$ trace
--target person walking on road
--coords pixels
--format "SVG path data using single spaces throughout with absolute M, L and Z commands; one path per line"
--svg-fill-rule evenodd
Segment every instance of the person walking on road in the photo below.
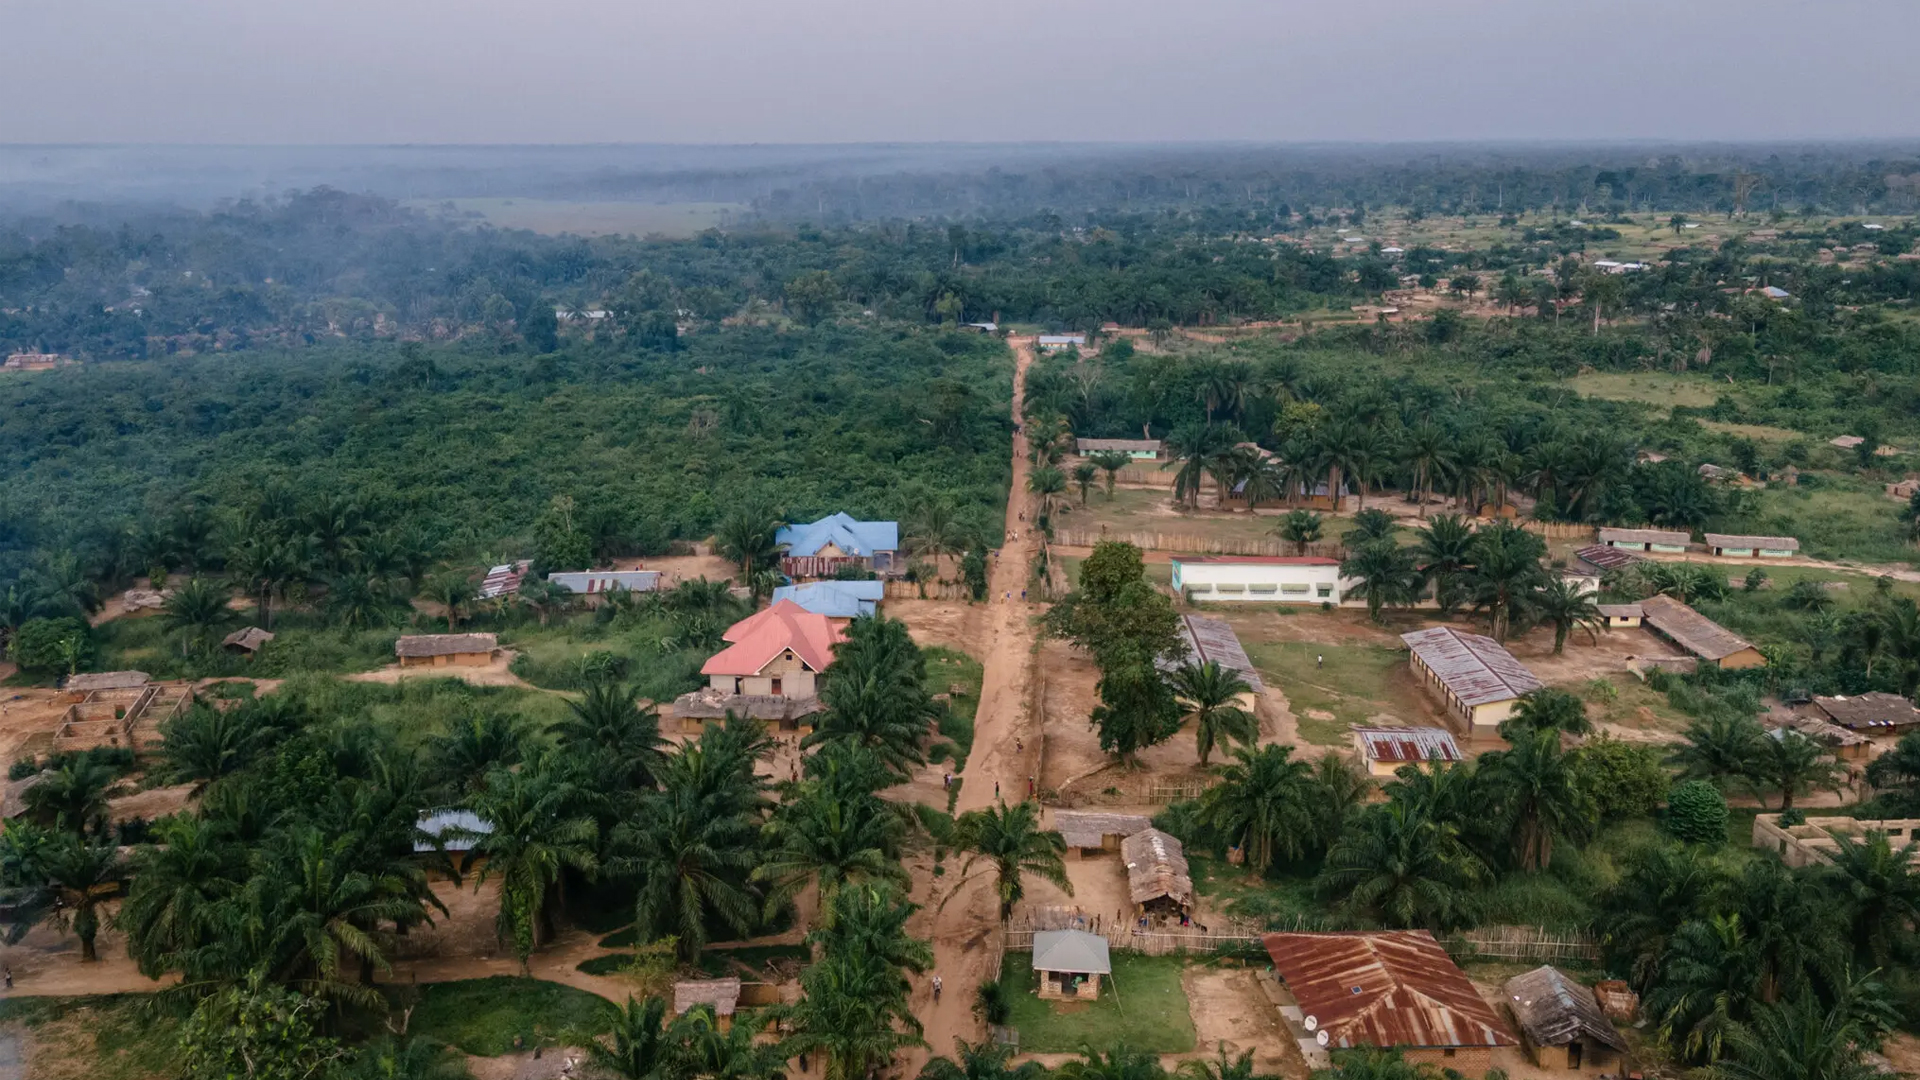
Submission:
M 933 976 L 932 983 L 933 1000 L 936 1005 L 938 1004 L 943 987 L 943 983 L 941 977 L 937 974 Z

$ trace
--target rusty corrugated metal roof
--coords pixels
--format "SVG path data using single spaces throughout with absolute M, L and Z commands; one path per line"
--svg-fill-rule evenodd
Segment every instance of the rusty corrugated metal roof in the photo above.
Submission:
M 1463 757 L 1452 734 L 1444 729 L 1422 727 L 1379 726 L 1352 728 L 1368 759 L 1386 763 L 1419 763 L 1431 761 L 1460 762 Z
M 1593 545 L 1577 549 L 1575 554 L 1578 559 L 1602 570 L 1617 569 L 1623 568 L 1645 560 L 1628 550 L 1600 545 Z
M 1211 661 L 1240 676 L 1256 694 L 1264 694 L 1266 689 L 1233 629 L 1226 621 L 1201 615 L 1189 614 L 1182 616 L 1181 629 L 1183 638 L 1191 654 L 1190 661 L 1201 665 Z M 1157 665 L 1162 670 L 1170 673 L 1180 665 L 1172 661 L 1162 660 Z
M 1462 702 L 1472 706 L 1514 699 L 1544 686 L 1533 673 L 1491 638 L 1442 626 L 1403 634 L 1402 639 Z
M 1687 651 L 1703 659 L 1717 661 L 1752 647 L 1751 643 L 1704 616 L 1689 606 L 1663 594 L 1646 598 L 1641 603 L 1645 622 Z
M 1328 1032 L 1330 1048 L 1381 1047 L 1490 1047 L 1518 1045 L 1516 1039 L 1429 932 L 1416 930 L 1366 933 L 1273 933 L 1262 939 L 1280 975 L 1306 1016 L 1314 1017 L 1316 1029 Z

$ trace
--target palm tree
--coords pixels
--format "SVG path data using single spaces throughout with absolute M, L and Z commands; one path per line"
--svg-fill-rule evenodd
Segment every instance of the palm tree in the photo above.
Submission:
M 1511 742 L 1527 738 L 1534 732 L 1551 731 L 1583 736 L 1594 730 L 1585 710 L 1585 705 L 1580 698 L 1570 692 L 1553 688 L 1541 688 L 1523 695 L 1516 704 L 1509 718 L 1500 724 L 1500 734 Z
M 89 756 L 77 755 L 67 759 L 59 768 L 43 772 L 40 780 L 25 792 L 23 800 L 36 819 L 64 831 L 78 833 L 105 827 L 108 793 L 117 785 L 118 775 L 112 767 Z
M 911 882 L 899 858 L 904 830 L 903 818 L 885 809 L 880 799 L 868 792 L 841 791 L 823 781 L 808 781 L 778 809 L 763 832 L 760 864 L 753 870 L 752 878 L 773 883 L 764 905 L 769 919 L 808 884 L 818 885 L 821 911 L 832 913 L 836 894 L 844 885 L 868 882 L 890 882 L 905 891 Z
M 383 925 L 407 925 L 425 920 L 420 896 L 427 895 L 424 872 L 415 865 L 372 869 L 359 863 L 360 837 L 352 834 L 329 836 L 318 827 L 302 826 L 277 836 L 277 841 L 259 856 L 256 874 L 248 880 L 242 897 L 248 931 L 260 934 L 259 954 L 272 958 L 274 979 L 293 984 L 307 994 L 367 1004 L 381 1000 L 375 990 L 362 984 L 371 972 L 389 970 Z M 358 966 L 360 980 L 348 980 L 348 961 Z
M 1339 567 L 1341 577 L 1357 580 L 1358 584 L 1347 590 L 1348 595 L 1357 595 L 1366 599 L 1370 620 L 1380 623 L 1383 606 L 1405 607 L 1417 603 L 1423 584 L 1411 550 L 1386 539 L 1366 543 L 1350 551 Z
M 488 827 L 473 834 L 471 859 L 482 860 L 475 889 L 490 878 L 499 878 L 500 907 L 496 925 L 499 938 L 511 938 L 525 971 L 528 957 L 549 930 L 549 910 L 560 889 L 565 868 L 592 874 L 599 867 L 594 847 L 599 831 L 592 817 L 577 812 L 583 794 L 550 753 L 534 759 L 515 771 L 497 767 L 489 774 L 485 786 L 471 795 L 470 808 Z
M 777 1043 L 761 1043 L 751 1023 L 734 1024 L 724 1028 L 712 1005 L 702 1003 L 683 1015 L 673 1027 L 683 1044 L 683 1068 L 696 1080 L 771 1080 L 784 1074 L 786 1057 Z
M 904 775 L 926 759 L 923 749 L 936 715 L 933 701 L 925 690 L 925 658 L 901 621 L 882 617 L 856 620 L 846 630 L 846 639 L 834 647 L 835 665 L 820 694 L 827 710 L 816 729 L 801 742 L 807 748 L 844 738 L 872 750 L 887 766 Z
M 707 926 L 716 919 L 744 936 L 752 931 L 755 907 L 745 882 L 758 857 L 754 842 L 758 821 L 725 807 L 725 798 L 706 797 L 687 782 L 641 799 L 635 818 L 620 835 L 621 856 L 608 867 L 615 875 L 640 881 L 636 907 L 636 924 L 653 939 L 675 934 L 677 954 L 682 962 L 692 963 L 707 942 Z
M 943 556 L 958 556 L 967 546 L 966 531 L 955 516 L 952 504 L 945 500 L 927 500 L 918 504 L 909 515 L 906 522 L 907 551 L 916 556 L 936 560 Z
M 1717 1062 L 1736 1026 L 1748 1018 L 1762 980 L 1761 958 L 1736 914 L 1718 914 L 1686 923 L 1675 932 L 1663 962 L 1660 980 L 1645 997 L 1643 1012 L 1654 1021 L 1660 1039 L 1693 1061 Z
M 1862 1050 L 1870 1039 L 1850 1014 L 1845 1002 L 1828 1009 L 1810 994 L 1791 1001 L 1759 1008 L 1749 1023 L 1733 1025 L 1725 1040 L 1725 1055 L 1712 1071 L 1714 1080 L 1870 1080 L 1885 1075 L 1862 1060 Z
M 217 709 L 197 704 L 167 721 L 161 726 L 164 773 L 174 783 L 193 783 L 200 789 L 243 768 L 279 733 L 269 726 L 260 723 L 250 709 Z
M 180 637 L 183 656 L 209 649 L 224 627 L 233 620 L 233 613 L 228 606 L 228 591 L 208 581 L 195 576 L 164 601 L 160 622 L 167 631 Z
M 1083 507 L 1087 504 L 1089 491 L 1098 476 L 1099 471 L 1098 466 L 1088 461 L 1081 461 L 1073 467 L 1071 474 L 1073 482 L 1079 493 L 1080 501 Z
M 1540 871 L 1550 864 L 1555 837 L 1577 838 L 1586 832 L 1592 816 L 1570 759 L 1561 750 L 1558 730 L 1536 730 L 1519 738 L 1511 749 L 1482 755 L 1479 772 L 1490 792 L 1510 822 L 1516 859 L 1523 870 Z
M 1296 555 L 1304 555 L 1308 545 L 1317 542 L 1322 535 L 1323 518 L 1312 510 L 1294 509 L 1280 519 L 1274 530 L 1279 535 L 1295 545 Z
M 1171 433 L 1166 441 L 1169 459 L 1161 468 L 1175 470 L 1173 493 L 1176 502 L 1185 502 L 1191 507 L 1197 507 L 1201 490 L 1211 470 L 1231 455 L 1236 439 L 1227 429 L 1208 424 L 1204 426 L 1187 425 Z
M 1256 1072 L 1253 1060 L 1253 1050 L 1247 1050 L 1230 1059 L 1227 1055 L 1224 1042 L 1217 1044 L 1217 1058 L 1213 1061 L 1195 1059 L 1182 1062 L 1178 1065 L 1175 1074 L 1180 1080 L 1269 1080 L 1268 1076 Z
M 458 622 L 477 597 L 475 587 L 465 572 L 456 570 L 442 574 L 430 581 L 424 594 L 427 599 L 442 606 L 445 611 L 449 632 L 457 632 Z
M 1459 579 L 1472 565 L 1474 553 L 1474 533 L 1466 518 L 1456 514 L 1443 514 L 1432 519 L 1427 526 L 1416 531 L 1415 556 L 1423 575 L 1434 584 L 1436 601 L 1443 612 L 1450 612 L 1460 599 L 1456 585 Z
M 1611 963 L 1620 964 L 1637 990 L 1643 993 L 1658 982 L 1671 938 L 1677 928 L 1703 916 L 1720 902 L 1727 881 L 1720 865 L 1695 845 L 1663 844 L 1646 849 L 1631 860 L 1617 882 L 1601 896 L 1602 916 L 1597 927 Z
M 754 572 L 760 568 L 777 567 L 781 549 L 775 539 L 779 526 L 776 512 L 758 502 L 738 506 L 721 521 L 715 535 L 715 550 L 740 567 L 743 581 L 751 582 Z
M 1683 734 L 1684 743 L 1669 756 L 1669 762 L 1680 767 L 1680 779 L 1700 779 L 1709 781 L 1723 788 L 1734 780 L 1748 781 L 1754 772 L 1754 764 L 1764 750 L 1761 744 L 1767 738 L 1764 729 L 1750 717 L 1730 712 L 1718 712 L 1706 718 L 1694 720 Z
M 1035 521 L 1044 527 L 1046 522 L 1050 521 L 1055 502 L 1067 489 L 1067 479 L 1060 469 L 1052 466 L 1043 466 L 1030 470 L 1027 481 L 1027 490 L 1037 498 Z
M 517 718 L 507 714 L 488 712 L 454 722 L 446 733 L 429 740 L 426 756 L 430 772 L 444 785 L 459 795 L 481 788 L 496 770 L 509 769 L 521 763 L 525 756 L 529 738 L 524 726 Z
M 624 1080 L 680 1080 L 687 1075 L 682 1045 L 676 1036 L 676 1022 L 668 1018 L 667 1003 L 659 998 L 650 998 L 638 1003 L 630 994 L 624 1006 L 610 1008 L 611 1045 L 597 1039 L 585 1039 L 589 1062 L 595 1071 Z
M 1377 508 L 1370 510 L 1360 510 L 1353 519 L 1353 526 L 1341 535 L 1342 544 L 1351 549 L 1356 549 L 1370 543 L 1393 540 L 1399 527 L 1391 514 Z
M 64 932 L 70 929 L 80 941 L 82 963 L 98 960 L 95 942 L 101 923 L 101 908 L 112 898 L 118 895 L 125 874 L 116 845 L 109 837 L 93 842 L 69 833 L 39 852 L 38 860 L 55 902 L 46 919 L 57 929 Z
M 1907 952 L 1920 925 L 1920 875 L 1913 860 L 1920 855 L 1920 838 L 1895 849 L 1884 830 L 1869 830 L 1859 842 L 1836 832 L 1838 848 L 1825 874 L 1830 890 L 1845 897 L 1854 955 L 1859 962 L 1881 968 Z
M 1505 641 L 1516 612 L 1523 614 L 1531 609 L 1534 596 L 1545 583 L 1547 575 L 1539 563 L 1546 546 L 1541 538 L 1509 522 L 1502 521 L 1475 532 L 1472 567 L 1466 575 L 1468 595 L 1476 608 L 1488 612 L 1490 634 L 1498 641 Z
M 1125 453 L 1115 451 L 1104 451 L 1094 455 L 1089 459 L 1104 475 L 1104 484 L 1105 492 L 1109 500 L 1113 498 L 1118 472 L 1127 467 L 1132 461 Z
M 1156 1055 L 1130 1047 L 1121 1041 L 1104 1053 L 1091 1047 L 1082 1047 L 1080 1060 L 1070 1060 L 1057 1067 L 1054 1074 L 1056 1080 L 1166 1080 L 1166 1075 Z
M 1047 1066 L 1031 1060 L 1014 1066 L 1009 1062 L 1015 1051 L 1011 1045 L 992 1041 L 973 1043 L 956 1040 L 957 1061 L 944 1057 L 933 1057 L 921 1070 L 918 1080 L 1044 1080 L 1048 1072 Z M 998 984 L 984 982 L 983 987 Z
M 1412 475 L 1412 494 L 1418 504 L 1418 515 L 1425 519 L 1427 498 L 1435 481 L 1446 476 L 1452 469 L 1456 459 L 1452 449 L 1453 440 L 1448 433 L 1429 421 L 1423 421 L 1408 431 L 1402 443 L 1402 463 Z
M 1251 686 L 1236 672 L 1222 667 L 1218 662 L 1209 660 L 1203 663 L 1185 663 L 1175 670 L 1169 680 L 1186 711 L 1183 721 L 1189 718 L 1194 722 L 1197 752 L 1201 766 L 1205 768 L 1215 743 L 1233 741 L 1250 744 L 1258 737 L 1258 723 L 1255 717 L 1237 704 L 1240 697 L 1251 693 Z
M 591 681 L 579 699 L 567 701 L 570 715 L 552 728 L 561 746 L 594 759 L 599 792 L 610 794 L 654 787 L 664 756 L 658 713 L 652 708 L 640 708 L 637 690 L 609 680 Z
M 1001 922 L 1005 922 L 1024 893 L 1024 874 L 1036 874 L 1072 895 L 1073 890 L 1064 868 L 1065 842 L 1058 833 L 1040 831 L 1038 804 L 1027 801 L 1004 805 L 964 813 L 954 822 L 952 848 L 968 853 L 950 897 L 973 876 L 975 867 L 984 862 L 983 870 L 994 873 Z
M 1754 781 L 1779 790 L 1782 794 L 1782 811 L 1792 809 L 1796 794 L 1814 789 L 1838 790 L 1843 771 L 1822 745 L 1805 735 L 1788 727 L 1769 731 L 1759 742 L 1758 751 L 1750 761 L 1750 775 Z
M 1483 864 L 1460 840 L 1454 827 L 1440 824 L 1415 807 L 1396 800 L 1365 810 L 1358 823 L 1330 849 L 1316 886 L 1324 895 L 1341 897 L 1340 909 L 1350 914 L 1365 914 L 1390 926 L 1444 930 L 1468 921 L 1474 909 L 1474 890 L 1488 878 Z
M 827 958 L 807 968 L 802 976 L 803 996 L 799 1004 L 780 1011 L 794 1033 L 786 1047 L 799 1052 L 817 1053 L 821 1059 L 821 1080 L 867 1080 L 892 1063 L 900 1049 L 925 1044 L 920 1037 L 922 1026 L 908 1006 L 903 981 L 896 968 L 830 952 Z
M 1340 419 L 1324 425 L 1316 434 L 1313 455 L 1320 464 L 1320 472 L 1327 478 L 1328 494 L 1337 513 L 1343 506 L 1342 488 L 1345 477 L 1368 468 L 1372 449 L 1367 429 L 1352 420 Z
M 1249 873 L 1263 875 L 1276 861 L 1298 859 L 1307 849 L 1302 839 L 1316 835 L 1315 788 L 1312 765 L 1292 758 L 1292 746 L 1271 744 L 1262 747 L 1234 749 L 1234 763 L 1215 768 L 1222 781 L 1202 795 L 1200 817 L 1230 845 L 1241 850 Z
M 129 953 L 145 976 L 157 979 L 165 972 L 183 966 L 187 955 L 215 936 L 219 907 L 239 890 L 245 850 L 229 844 L 224 834 L 228 826 L 209 818 L 174 816 L 154 822 L 152 843 L 139 847 L 130 858 L 128 873 L 133 885 L 114 921 L 126 935 Z
M 1586 629 L 1592 642 L 1597 644 L 1597 631 L 1606 625 L 1594 600 L 1598 594 L 1583 588 L 1566 578 L 1551 575 L 1542 588 L 1532 595 L 1531 602 L 1534 612 L 1540 620 L 1553 626 L 1555 631 L 1554 654 L 1562 654 L 1568 634 L 1575 629 Z
M 1284 471 L 1272 456 L 1261 450 L 1249 447 L 1237 447 L 1230 461 L 1231 481 L 1246 500 L 1249 511 L 1258 509 L 1261 505 L 1286 498 L 1287 493 L 1287 478 Z
M 847 959 L 888 969 L 897 976 L 903 970 L 922 974 L 933 966 L 934 954 L 929 942 L 912 936 L 908 929 L 909 921 L 918 908 L 895 890 L 883 884 L 865 883 L 840 890 L 835 896 L 833 912 L 807 938 L 808 944 L 818 945 L 827 957 Z M 903 977 L 892 984 L 903 991 L 908 987 Z

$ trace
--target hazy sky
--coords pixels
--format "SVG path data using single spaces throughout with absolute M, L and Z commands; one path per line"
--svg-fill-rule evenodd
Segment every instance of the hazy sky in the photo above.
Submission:
M 1139 140 L 1417 140 L 1507 138 L 1835 138 L 1920 135 L 1920 82 L 1911 53 L 1920 36 L 1919 0 L 1002 0 L 0 0 L 0 40 L 9 44 L 0 98 L 0 142 L 458 143 Z

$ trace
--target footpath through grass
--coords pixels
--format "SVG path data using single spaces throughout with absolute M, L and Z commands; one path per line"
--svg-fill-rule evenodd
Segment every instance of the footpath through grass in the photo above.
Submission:
M 1181 1053 L 1195 1049 L 1195 1031 L 1180 975 L 1187 961 L 1179 957 L 1150 957 L 1128 952 L 1112 953 L 1113 979 L 1103 982 L 1100 999 L 1089 1002 L 1039 999 L 1031 952 L 1011 952 L 1005 955 L 1001 980 L 1012 1006 L 1011 1026 L 1019 1032 L 1022 1053 L 1072 1053 L 1087 1045 L 1104 1051 L 1122 1042 L 1134 1049 L 1156 1054 Z

